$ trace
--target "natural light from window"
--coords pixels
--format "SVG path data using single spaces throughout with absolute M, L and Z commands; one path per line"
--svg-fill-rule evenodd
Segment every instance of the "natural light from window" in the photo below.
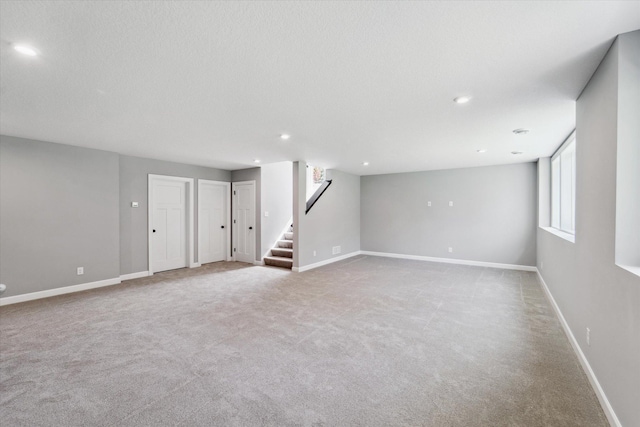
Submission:
M 551 158 L 551 227 L 568 234 L 575 235 L 575 211 L 576 189 L 576 140 L 574 132 L 562 145 Z

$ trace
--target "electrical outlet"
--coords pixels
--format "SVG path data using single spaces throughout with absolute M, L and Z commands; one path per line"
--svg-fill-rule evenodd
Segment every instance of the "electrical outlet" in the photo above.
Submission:
M 269 212 L 267 211 L 265 211 L 264 214 L 265 217 L 269 217 Z
M 453 252 L 453 248 L 451 247 L 449 247 L 448 250 L 449 253 L 452 253 Z
M 431 201 L 428 201 L 427 204 L 428 207 L 431 207 L 432 206 Z
M 131 202 L 131 207 L 133 208 L 137 208 L 139 207 L 139 203 L 137 202 Z
M 77 275 L 83 275 L 84 273 L 84 268 L 82 267 L 78 267 L 77 270 Z
M 453 207 L 453 201 L 449 201 L 449 206 L 452 207 Z
M 587 345 L 591 346 L 590 345 L 590 328 L 587 327 L 586 330 L 586 339 Z
M 314 249 L 313 254 L 314 258 L 316 256 L 316 252 Z
M 332 249 L 332 254 L 340 254 L 341 252 L 341 246 L 334 246 Z

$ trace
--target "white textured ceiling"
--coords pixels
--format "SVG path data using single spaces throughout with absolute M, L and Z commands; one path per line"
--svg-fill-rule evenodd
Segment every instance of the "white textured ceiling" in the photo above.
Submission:
M 524 162 L 551 154 L 575 126 L 575 100 L 617 34 L 640 29 L 640 2 L 274 2 L 128 2 L 4 1 L 0 3 L 0 133 L 113 151 L 125 154 L 231 169 L 253 167 L 256 157 L 266 163 L 288 160 L 300 160 L 361 175 Z M 42 53 L 37 58 L 24 57 L 11 48 L 16 43 L 30 43 Z M 468 94 L 474 98 L 466 106 L 452 103 L 454 97 Z M 522 127 L 532 129 L 528 135 L 517 137 L 510 131 Z M 286 143 L 277 136 L 285 131 L 293 136 Z M 509 153 L 515 150 L 525 152 L 518 157 Z

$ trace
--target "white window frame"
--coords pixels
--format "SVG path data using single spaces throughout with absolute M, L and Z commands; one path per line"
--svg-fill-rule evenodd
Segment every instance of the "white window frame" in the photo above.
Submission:
M 575 237 L 576 177 L 576 135 L 574 131 L 557 150 L 551 158 L 551 228 L 563 234 Z

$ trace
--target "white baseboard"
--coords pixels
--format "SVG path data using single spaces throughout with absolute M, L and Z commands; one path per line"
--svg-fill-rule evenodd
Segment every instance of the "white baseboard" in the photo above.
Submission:
M 2 306 L 50 297 L 60 295 L 82 291 L 101 287 L 119 284 L 121 283 L 121 278 L 113 278 L 104 280 L 70 286 L 41 291 L 25 294 L 8 297 L 0 298 L 0 306 Z
M 126 274 L 120 276 L 120 280 L 123 281 L 135 279 L 143 277 L 146 277 L 152 275 L 147 271 L 143 271 L 139 272 Z
M 540 272 L 536 269 L 541 285 L 546 296 L 550 302 L 562 326 L 566 335 L 576 354 L 581 365 L 587 376 L 604 412 L 610 424 L 615 427 L 622 427 L 620 422 L 605 394 L 599 382 L 588 361 L 571 330 Z
M 326 265 L 346 259 L 361 254 L 361 251 L 356 251 L 346 254 L 333 258 L 328 259 L 317 263 L 311 264 L 301 267 L 292 267 L 292 271 L 297 272 L 302 272 L 317 268 Z
M 477 266 L 513 270 L 530 271 L 534 272 L 537 271 L 536 266 L 531 266 L 508 264 L 477 261 L 459 259 L 443 258 L 413 255 L 412 255 L 378 252 L 366 251 L 359 251 L 363 255 L 375 256 L 395 258 L 424 261 L 454 264 Z
M 265 265 L 263 260 L 257 260 L 252 263 L 254 264 L 252 265 L 261 266 Z
M 194 268 L 201 267 L 201 263 L 199 262 L 194 262 L 189 265 L 189 268 Z

